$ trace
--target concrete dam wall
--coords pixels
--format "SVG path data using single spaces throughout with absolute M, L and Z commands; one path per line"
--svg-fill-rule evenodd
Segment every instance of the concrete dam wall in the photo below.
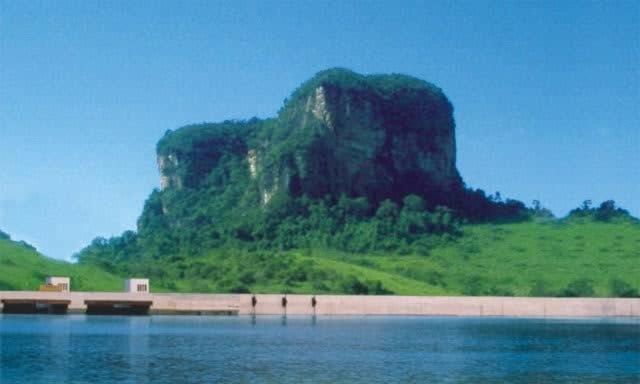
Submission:
M 540 298 L 518 297 L 472 297 L 394 296 L 313 295 L 249 294 L 209 294 L 64 292 L 0 291 L 0 306 L 4 312 L 31 313 L 35 312 L 50 313 L 175 314 L 306 315 L 405 315 L 428 316 L 498 316 L 521 317 L 640 317 L 640 298 Z

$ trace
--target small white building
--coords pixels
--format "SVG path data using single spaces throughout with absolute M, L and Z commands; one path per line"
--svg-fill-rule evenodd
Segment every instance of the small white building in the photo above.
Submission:
M 48 276 L 46 279 L 46 283 L 47 285 L 58 286 L 62 292 L 69 292 L 70 290 L 70 278 L 68 277 L 52 276 Z
M 149 280 L 145 278 L 131 278 L 125 280 L 125 284 L 124 291 L 131 293 L 149 293 L 150 289 L 149 288 Z

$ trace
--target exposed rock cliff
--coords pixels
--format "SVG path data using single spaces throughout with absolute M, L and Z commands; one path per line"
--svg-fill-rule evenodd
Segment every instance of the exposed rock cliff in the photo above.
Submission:
M 162 188 L 198 187 L 222 157 L 241 156 L 248 172 L 258 186 L 263 204 L 280 191 L 314 197 L 347 195 L 366 196 L 373 202 L 387 198 L 398 199 L 410 193 L 425 194 L 447 191 L 460 186 L 462 182 L 456 168 L 455 126 L 452 105 L 440 89 L 419 79 L 401 75 L 362 76 L 348 70 L 334 69 L 320 73 L 297 89 L 275 119 L 260 121 L 255 119 L 245 123 L 231 122 L 190 126 L 168 134 L 158 145 L 158 161 Z
M 180 189 L 182 186 L 182 179 L 176 174 L 179 164 L 176 154 L 170 153 L 166 155 L 157 155 L 157 165 L 161 176 L 160 179 L 160 185 L 162 189 L 170 188 L 171 187 Z
M 373 200 L 401 197 L 409 193 L 421 193 L 427 188 L 447 190 L 461 183 L 455 164 L 455 128 L 451 105 L 444 94 L 435 86 L 413 78 L 395 75 L 364 77 L 345 70 L 334 70 L 321 73 L 301 87 L 280 114 L 279 119 L 284 136 L 298 144 L 291 149 L 291 153 L 284 155 L 280 163 L 287 162 L 290 191 L 319 197 L 328 194 L 366 195 Z

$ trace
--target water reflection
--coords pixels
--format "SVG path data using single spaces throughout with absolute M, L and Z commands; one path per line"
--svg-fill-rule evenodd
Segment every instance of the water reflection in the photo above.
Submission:
M 53 316 L 50 320 L 51 332 L 43 333 L 43 341 L 48 343 L 48 350 L 51 351 L 51 356 L 48 369 L 55 371 L 55 375 L 61 378 L 61 382 L 71 382 L 71 373 L 69 370 L 69 358 L 71 330 L 72 323 L 63 317 Z
M 149 364 L 149 333 L 151 317 L 144 316 L 125 317 L 129 330 L 127 334 L 128 338 L 128 360 L 130 373 L 131 377 L 137 378 L 136 382 L 141 384 L 153 382 L 149 378 L 150 369 Z

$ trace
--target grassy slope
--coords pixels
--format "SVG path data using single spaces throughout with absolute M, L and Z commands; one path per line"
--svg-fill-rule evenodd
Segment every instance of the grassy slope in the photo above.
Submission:
M 591 280 L 597 296 L 610 296 L 610 280 L 621 279 L 640 290 L 640 225 L 627 222 L 603 223 L 581 221 L 564 224 L 536 222 L 496 225 L 479 225 L 466 227 L 464 237 L 457 243 L 433 250 L 429 256 L 399 256 L 395 255 L 369 256 L 327 255 L 333 259 L 338 258 L 365 265 L 368 270 L 385 272 L 393 275 L 413 279 L 416 283 L 396 287 L 384 280 L 385 286 L 399 294 L 419 293 L 423 289 L 430 293 L 436 290 L 424 287 L 425 283 L 430 283 L 450 294 L 513 294 L 519 296 L 530 295 L 532 286 L 538 281 L 551 292 L 559 292 L 571 282 L 583 278 Z
M 11 241 L 0 239 L 0 290 L 37 290 L 40 284 L 44 283 L 44 279 L 48 275 L 71 276 L 72 290 L 84 290 L 121 291 L 123 284 L 122 279 L 90 266 L 80 266 L 48 258 L 28 248 Z
M 275 279 L 246 284 L 253 292 L 294 292 L 303 293 L 340 292 L 340 287 L 335 281 L 341 276 L 356 276 L 363 281 L 381 281 L 385 288 L 396 294 L 455 295 L 506 295 L 529 296 L 536 282 L 547 292 L 543 295 L 557 295 L 572 282 L 581 279 L 590 279 L 597 296 L 612 296 L 611 279 L 620 279 L 640 291 L 640 224 L 623 221 L 607 223 L 584 220 L 573 220 L 569 222 L 542 221 L 493 225 L 472 225 L 464 227 L 464 235 L 456 242 L 432 250 L 429 256 L 381 254 L 349 254 L 328 250 L 294 251 L 289 254 L 299 261 L 313 261 L 314 269 L 324 271 L 327 277 L 327 289 L 319 289 L 307 281 L 288 286 Z M 216 290 L 215 282 L 203 280 L 180 280 L 175 282 L 177 290 L 192 291 Z M 208 264 L 220 263 L 221 256 L 213 252 Z
M 396 294 L 454 295 L 481 294 L 529 296 L 536 281 L 552 294 L 559 292 L 571 282 L 583 278 L 591 279 L 597 296 L 611 296 L 610 281 L 615 277 L 640 290 L 640 224 L 623 221 L 608 223 L 574 220 L 566 223 L 545 221 L 493 225 L 472 225 L 464 228 L 465 234 L 457 242 L 432 250 L 429 256 L 405 255 L 356 255 L 324 250 L 289 253 L 294 259 L 303 262 L 313 262 L 313 269 L 326 273 L 326 287 L 320 290 L 308 281 L 288 286 L 276 279 L 259 280 L 247 286 L 254 292 L 339 292 L 338 277 L 353 275 L 364 281 L 381 281 L 385 288 Z M 0 240 L 0 289 L 36 289 L 47 274 L 70 275 L 74 290 L 121 290 L 122 279 L 92 267 L 75 265 L 46 258 L 35 252 L 10 241 Z M 175 291 L 216 291 L 216 282 L 208 280 L 183 280 L 174 281 Z M 214 251 L 210 259 L 197 258 L 197 262 L 215 265 L 225 258 Z M 224 262 L 235 263 L 227 258 Z

